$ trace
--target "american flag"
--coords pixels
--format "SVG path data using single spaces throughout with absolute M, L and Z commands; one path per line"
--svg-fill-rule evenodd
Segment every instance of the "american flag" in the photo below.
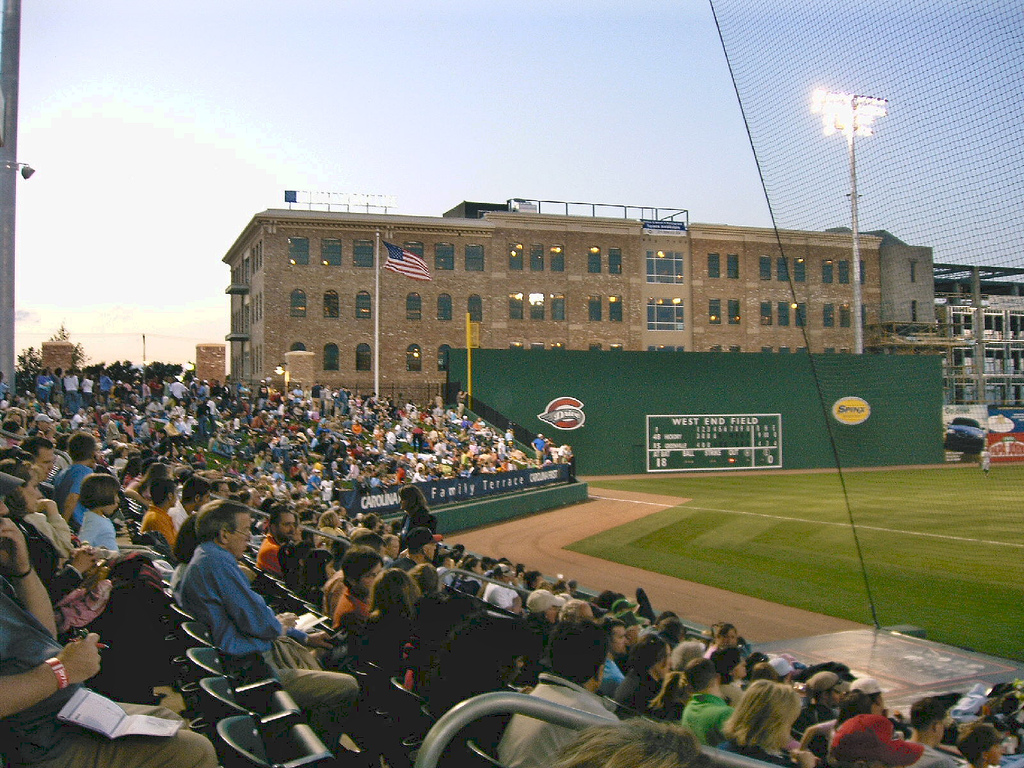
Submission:
M 384 265 L 384 269 L 399 273 L 415 280 L 428 281 L 432 279 L 428 266 L 422 258 L 411 252 L 388 242 L 382 241 L 388 251 L 388 257 Z

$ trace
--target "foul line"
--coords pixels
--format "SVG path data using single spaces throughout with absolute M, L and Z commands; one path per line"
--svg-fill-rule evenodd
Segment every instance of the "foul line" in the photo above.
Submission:
M 672 505 L 670 504 L 633 500 L 624 498 L 590 495 L 588 498 L 600 500 L 609 500 L 661 507 L 667 509 L 679 506 L 685 503 L 685 499 L 680 499 L 679 504 Z
M 863 525 L 857 525 L 858 529 L 931 538 L 954 541 L 1006 546 L 1015 548 L 1024 549 L 1024 544 L 1017 543 L 947 535 Z M 736 510 L 699 507 L 682 504 L 678 506 L 689 509 L 727 513 L 759 517 L 778 520 L 848 528 L 849 524 L 836 522 L 811 520 L 793 517 Z

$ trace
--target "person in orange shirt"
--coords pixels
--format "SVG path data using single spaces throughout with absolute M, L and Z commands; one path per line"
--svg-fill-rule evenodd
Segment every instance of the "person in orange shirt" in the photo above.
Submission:
M 269 511 L 268 532 L 262 543 L 257 556 L 257 567 L 281 578 L 283 574 L 279 559 L 279 551 L 285 543 L 295 541 L 299 530 L 299 519 L 297 514 L 281 504 L 274 504 Z
M 336 629 L 343 627 L 350 630 L 355 629 L 369 618 L 370 610 L 370 593 L 374 582 L 383 570 L 383 560 L 379 553 L 369 547 L 355 545 L 350 548 L 342 560 L 341 569 L 332 579 L 341 578 L 343 586 L 332 611 L 332 626 Z
M 153 481 L 149 487 L 150 498 L 152 503 L 144 517 L 140 529 L 142 533 L 153 531 L 162 534 L 172 549 L 175 543 L 176 535 L 173 523 L 169 513 L 170 508 L 174 506 L 177 500 L 177 491 L 175 482 L 171 479 L 162 478 Z

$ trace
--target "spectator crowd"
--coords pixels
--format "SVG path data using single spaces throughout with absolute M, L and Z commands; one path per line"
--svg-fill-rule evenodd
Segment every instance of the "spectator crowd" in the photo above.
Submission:
M 207 737 L 183 727 L 170 737 L 103 738 L 60 720 L 57 715 L 83 685 L 119 701 L 128 713 L 175 719 L 153 694 L 170 665 L 160 619 L 173 614 L 201 624 L 236 690 L 272 679 L 291 699 L 328 749 L 369 765 L 397 765 L 410 758 L 399 722 L 383 728 L 384 694 L 400 689 L 416 699 L 428 722 L 475 694 L 514 690 L 590 714 L 610 725 L 578 732 L 522 715 L 485 717 L 468 726 L 462 737 L 510 768 L 541 766 L 708 766 L 706 746 L 781 766 L 850 768 L 1021 765 L 1022 685 L 923 697 L 905 713 L 889 712 L 880 682 L 855 675 L 839 660 L 807 667 L 795 659 L 752 652 L 734 625 L 722 622 L 703 634 L 671 611 L 655 612 L 641 587 L 635 594 L 583 591 L 574 581 L 453 545 L 438 534 L 437 520 L 415 482 L 571 461 L 571 450 L 539 438 L 527 450 L 456 403 L 402 404 L 318 386 L 285 393 L 195 381 L 123 383 L 57 372 L 39 374 L 33 391 L 16 394 L 0 387 L 0 577 L 0 754 L 13 766 L 153 765 L 212 766 L 221 758 Z M 341 489 L 399 487 L 402 515 L 391 520 L 343 507 Z M 473 752 L 449 753 L 444 763 L 472 764 Z

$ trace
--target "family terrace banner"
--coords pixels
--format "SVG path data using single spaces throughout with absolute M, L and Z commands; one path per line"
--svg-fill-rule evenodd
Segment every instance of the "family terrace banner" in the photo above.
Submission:
M 415 484 L 424 492 L 429 506 L 434 507 L 489 496 L 516 492 L 557 483 L 566 483 L 570 481 L 569 465 L 559 464 L 540 468 L 441 480 Z M 400 511 L 398 488 L 386 490 L 366 491 L 356 489 L 341 494 L 340 501 L 352 514 L 360 512 L 374 512 L 382 514 L 396 513 Z

